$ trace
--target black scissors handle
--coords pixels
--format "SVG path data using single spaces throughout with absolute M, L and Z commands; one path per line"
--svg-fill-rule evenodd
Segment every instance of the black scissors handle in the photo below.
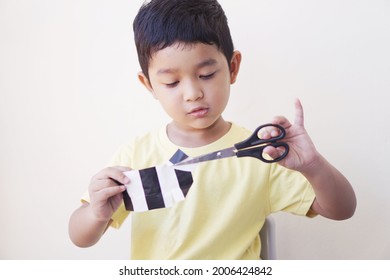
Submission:
M 245 140 L 234 145 L 237 150 L 236 155 L 238 157 L 243 157 L 247 156 L 256 158 L 262 161 L 267 163 L 271 163 L 279 161 L 286 157 L 289 151 L 289 147 L 287 143 L 283 142 L 276 142 L 279 140 L 283 139 L 286 134 L 285 130 L 282 126 L 275 124 L 266 124 L 258 127 L 253 133 L 250 137 Z M 284 147 L 284 151 L 280 156 L 273 159 L 268 159 L 263 156 L 263 151 L 267 146 L 271 146 L 276 148 L 280 147 Z M 262 139 L 258 137 L 258 132 L 265 127 L 276 127 L 281 133 L 277 136 L 266 139 Z

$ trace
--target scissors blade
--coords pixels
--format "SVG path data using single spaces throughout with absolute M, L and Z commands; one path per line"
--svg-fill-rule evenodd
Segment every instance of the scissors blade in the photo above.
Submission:
M 228 148 L 210 153 L 196 157 L 187 159 L 184 160 L 173 165 L 177 166 L 180 165 L 185 165 L 198 163 L 206 161 L 210 161 L 212 160 L 235 156 L 237 151 L 235 147 L 232 147 Z

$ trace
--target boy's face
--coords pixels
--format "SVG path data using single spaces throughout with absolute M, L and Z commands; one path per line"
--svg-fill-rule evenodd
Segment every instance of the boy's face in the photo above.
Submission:
M 173 120 L 171 124 L 176 129 L 186 132 L 197 130 L 207 129 L 220 124 L 222 119 L 221 115 L 227 104 L 230 92 L 230 85 L 235 82 L 238 73 L 241 57 L 240 52 L 235 52 L 229 66 L 223 53 L 218 50 L 216 46 L 199 43 L 194 44 L 176 44 L 165 48 L 155 53 L 152 57 L 149 64 L 149 80 L 141 73 L 138 75 L 140 80 L 160 103 L 167 113 Z

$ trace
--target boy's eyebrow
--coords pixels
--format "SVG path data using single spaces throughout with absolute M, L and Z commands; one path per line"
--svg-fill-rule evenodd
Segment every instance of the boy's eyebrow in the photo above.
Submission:
M 201 62 L 196 65 L 197 68 L 202 68 L 208 66 L 212 66 L 216 64 L 217 64 L 217 60 L 213 59 L 212 57 Z M 157 71 L 157 74 L 172 74 L 178 71 L 176 70 L 178 69 L 170 68 L 162 68 Z
M 171 74 L 177 72 L 177 70 L 176 69 L 168 68 L 161 68 L 163 69 L 159 69 L 156 74 L 158 75 L 163 74 Z
M 211 58 L 207 59 L 203 61 L 198 64 L 197 65 L 198 68 L 200 68 L 208 66 L 212 66 L 216 64 L 217 64 L 217 60 L 213 59 L 214 58 Z

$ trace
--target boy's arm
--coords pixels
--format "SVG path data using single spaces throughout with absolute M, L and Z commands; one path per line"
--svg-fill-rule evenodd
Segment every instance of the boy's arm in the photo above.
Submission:
M 353 216 L 356 208 L 356 198 L 352 187 L 346 178 L 322 156 L 318 154 L 318 158 L 311 167 L 303 171 L 302 174 L 306 177 L 313 187 L 316 197 L 311 207 L 311 210 L 323 216 L 331 219 L 340 220 L 347 219 Z
M 286 130 L 286 136 L 284 140 L 289 144 L 290 150 L 288 156 L 278 163 L 286 167 L 300 172 L 306 177 L 313 187 L 316 197 L 311 207 L 314 212 L 330 219 L 340 220 L 349 218 L 353 215 L 356 208 L 356 199 L 355 194 L 351 185 L 345 177 L 320 154 L 319 154 L 306 131 L 304 127 L 303 107 L 298 99 L 295 104 L 296 113 L 294 125 L 292 124 L 284 117 L 276 117 L 272 123 L 282 125 Z M 278 156 L 278 151 L 274 148 L 269 147 L 266 152 L 274 158 Z
M 125 189 L 124 185 L 129 183 L 129 179 L 122 173 L 131 169 L 124 167 L 110 167 L 104 169 L 95 175 L 92 179 L 89 187 L 90 203 L 85 203 L 79 208 L 74 211 L 70 218 L 69 225 L 69 234 L 70 238 L 74 244 L 80 247 L 88 247 L 93 245 L 98 242 L 111 222 L 111 218 L 113 214 L 122 202 L 122 193 Z
M 81 207 L 75 210 L 72 215 L 69 222 L 69 236 L 73 243 L 79 247 L 89 247 L 97 243 L 108 227 L 111 221 L 100 221 L 96 219 L 93 214 L 89 203 L 84 203 Z

